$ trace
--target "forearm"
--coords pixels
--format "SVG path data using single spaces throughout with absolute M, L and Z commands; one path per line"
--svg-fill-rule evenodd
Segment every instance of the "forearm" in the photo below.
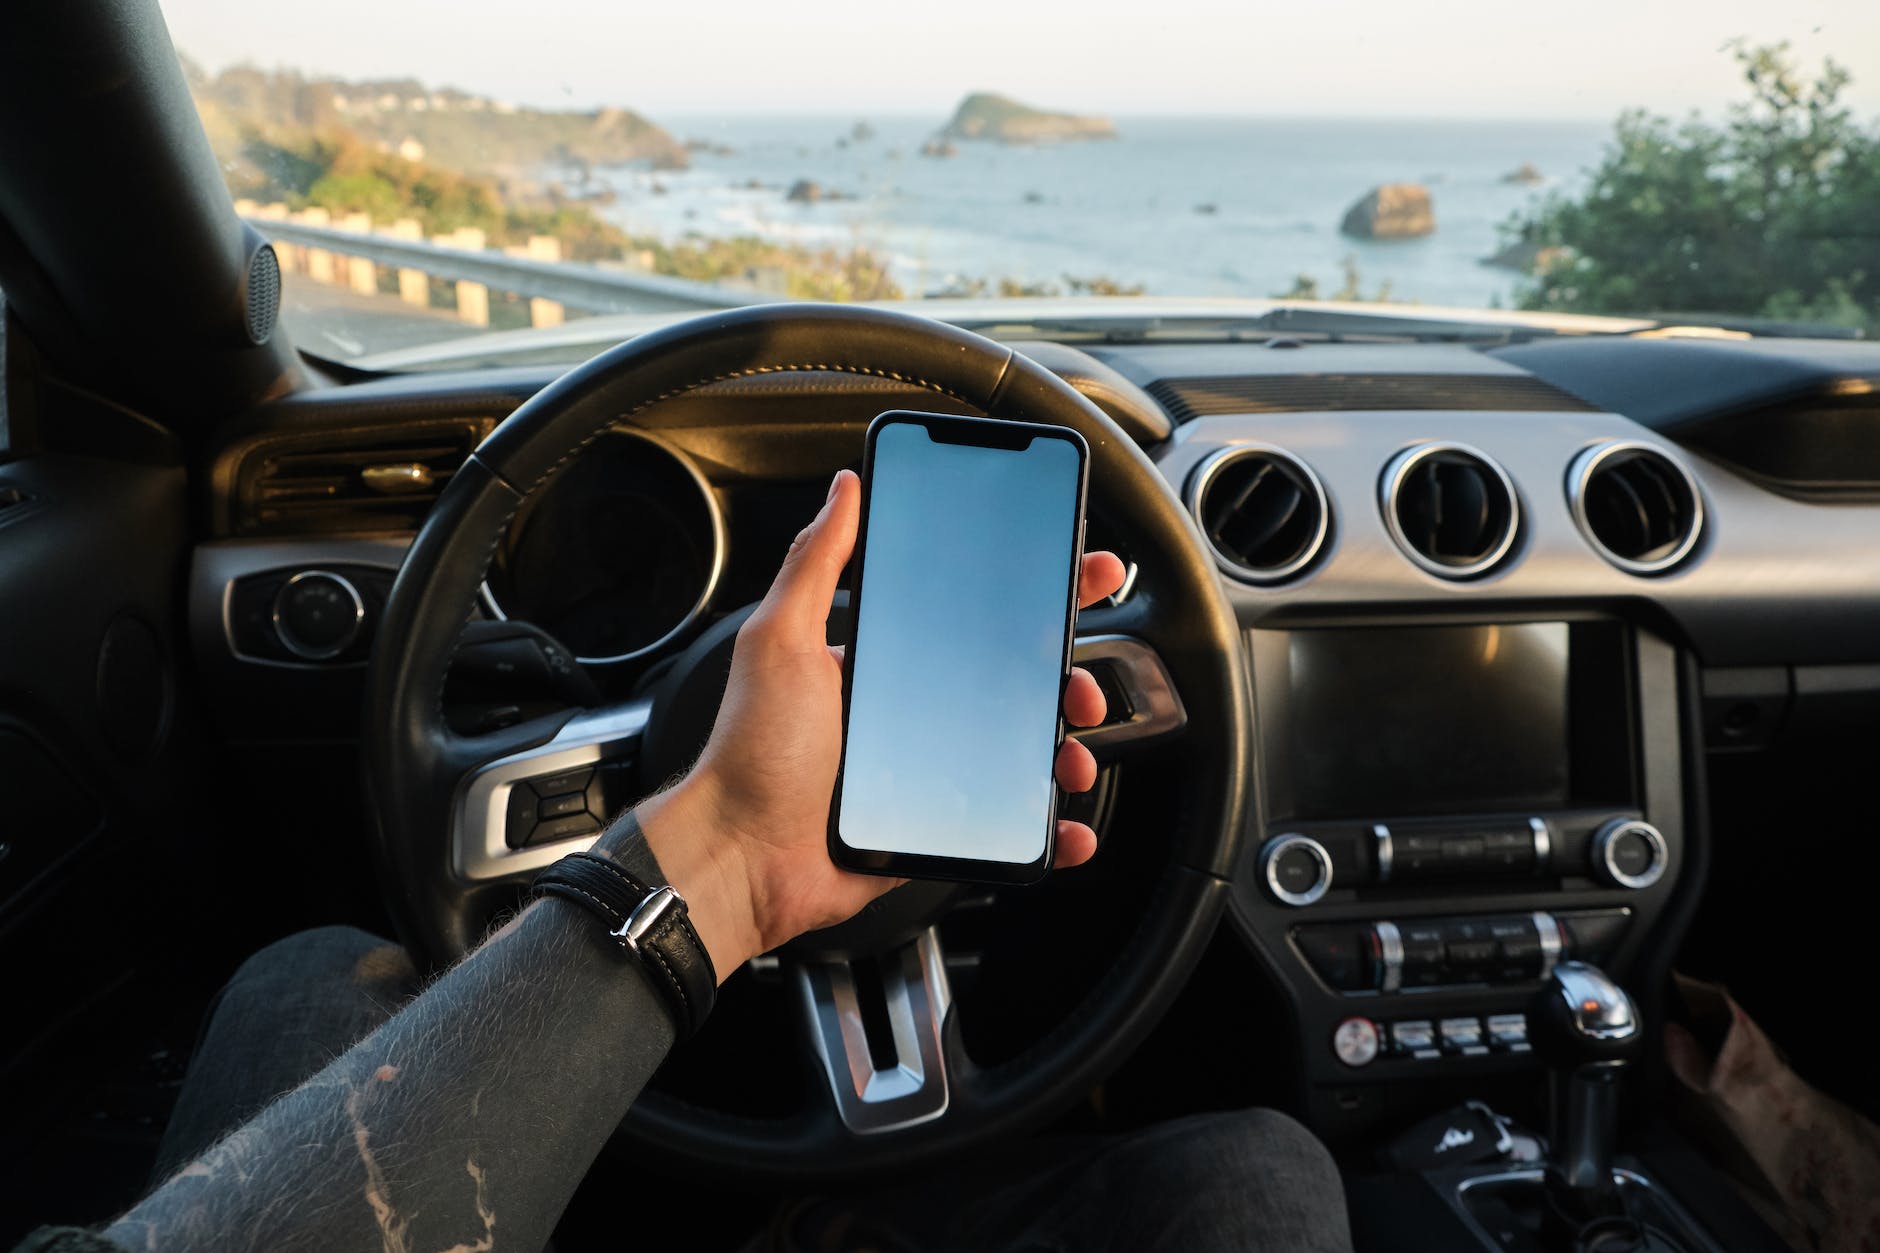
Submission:
M 487 1251 L 500 1233 L 504 1248 L 540 1248 L 599 1149 L 671 1046 L 674 1032 L 664 1004 L 634 963 L 624 960 L 592 915 L 562 900 L 537 902 L 373 1034 L 185 1168 L 106 1232 L 124 1247 Z M 622 860 L 649 859 L 628 820 L 604 837 L 609 847 L 639 846 Z

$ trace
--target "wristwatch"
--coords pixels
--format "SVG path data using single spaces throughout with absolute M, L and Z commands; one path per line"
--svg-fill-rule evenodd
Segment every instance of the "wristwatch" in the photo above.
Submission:
M 539 873 L 532 886 L 531 896 L 551 895 L 572 901 L 600 917 L 623 953 L 638 961 L 670 1007 L 679 1039 L 685 1039 L 702 1024 L 715 1003 L 717 979 L 711 959 L 690 921 L 684 898 L 670 885 L 649 886 L 615 862 L 596 854 L 583 852 L 566 856 Z

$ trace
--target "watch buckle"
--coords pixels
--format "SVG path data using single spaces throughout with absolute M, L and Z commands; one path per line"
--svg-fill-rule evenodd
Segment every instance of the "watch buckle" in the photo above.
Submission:
M 635 908 L 624 925 L 609 933 L 637 958 L 642 956 L 640 945 L 643 939 L 659 927 L 674 908 L 683 908 L 683 900 L 671 886 L 660 886 L 648 894 Z

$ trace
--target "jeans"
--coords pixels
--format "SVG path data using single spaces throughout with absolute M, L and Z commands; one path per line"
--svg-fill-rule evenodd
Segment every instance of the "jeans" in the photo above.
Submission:
M 1257 1109 L 1185 1118 L 1129 1135 L 1044 1138 L 981 1156 L 971 1164 L 909 1184 L 875 1188 L 860 1196 L 823 1198 L 803 1206 L 771 1247 L 825 1253 L 867 1247 L 887 1253 L 1051 1253 L 1263 1250 L 1344 1253 L 1351 1247 L 1341 1181 L 1327 1150 L 1304 1127 L 1275 1111 Z M 217 997 L 159 1151 L 155 1180 L 160 1182 L 271 1101 L 339 1055 L 419 991 L 417 973 L 401 947 L 357 930 L 335 927 L 306 932 L 275 943 L 249 959 Z

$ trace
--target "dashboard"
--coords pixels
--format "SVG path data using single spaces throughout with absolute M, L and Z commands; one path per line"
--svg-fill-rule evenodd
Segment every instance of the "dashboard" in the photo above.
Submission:
M 1753 744 L 1810 703 L 1880 697 L 1880 346 L 1802 342 L 1563 339 L 1484 349 L 1453 343 L 1014 344 L 1070 380 L 1142 445 L 1189 507 L 1242 624 L 1254 684 L 1256 802 L 1232 886 L 1230 917 L 1288 1010 L 1301 1100 L 1316 1128 L 1334 1137 L 1395 1118 L 1441 1083 L 1533 1075 L 1522 1010 L 1539 976 L 1566 956 L 1593 959 L 1639 987 L 1657 986 L 1694 907 L 1706 857 L 1700 798 L 1704 749 Z M 352 742 L 374 622 L 416 527 L 462 457 L 552 373 L 511 370 L 379 379 L 288 397 L 227 430 L 204 501 L 217 535 L 195 553 L 190 592 L 193 644 L 222 734 L 236 743 Z M 858 464 L 865 423 L 888 408 L 966 410 L 891 380 L 800 373 L 715 385 L 668 402 L 603 438 L 525 505 L 493 556 L 479 615 L 530 622 L 557 638 L 610 697 L 641 691 L 677 652 L 758 596 L 836 469 Z M 1103 500 L 1093 499 L 1090 545 L 1104 546 Z M 1157 576 L 1133 567 L 1125 598 Z

